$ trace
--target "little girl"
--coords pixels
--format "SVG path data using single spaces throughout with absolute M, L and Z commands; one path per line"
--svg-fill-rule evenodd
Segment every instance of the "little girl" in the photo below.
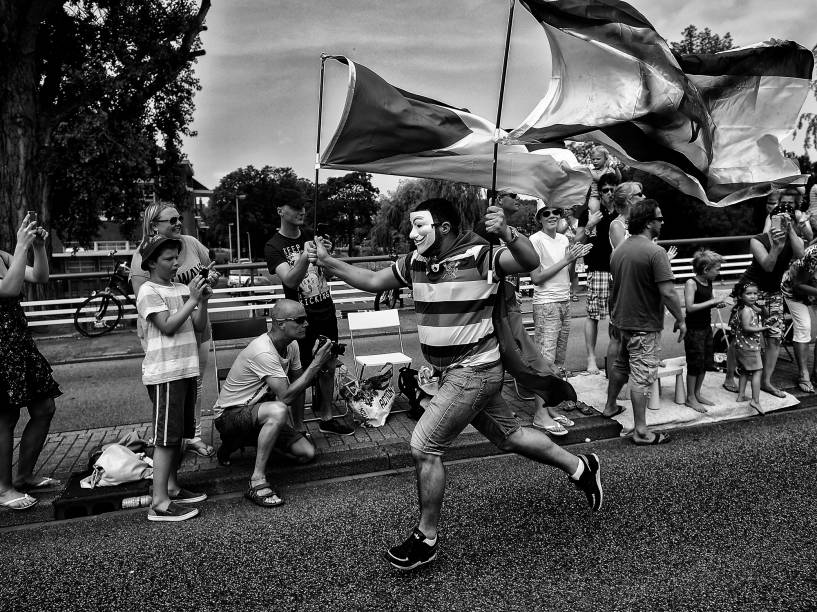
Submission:
M 712 282 L 719 274 L 723 258 L 713 250 L 701 249 L 695 253 L 692 264 L 696 275 L 686 281 L 684 291 L 687 331 L 684 340 L 687 370 L 687 394 L 685 404 L 700 413 L 707 413 L 707 407 L 715 404 L 701 395 L 701 388 L 707 368 L 713 365 L 713 335 L 711 325 L 711 309 L 724 307 L 723 299 L 713 298 Z
M 764 312 L 762 308 L 756 304 L 758 297 L 758 287 L 754 283 L 748 282 L 739 289 L 738 301 L 730 319 L 730 326 L 735 337 L 736 353 L 739 372 L 739 380 L 737 401 L 741 402 L 749 400 L 749 405 L 762 415 L 764 414 L 760 404 L 760 384 L 763 365 L 761 355 L 761 344 L 762 332 L 769 329 L 769 325 L 763 325 Z M 745 395 L 746 386 L 751 375 L 751 382 L 752 396 L 750 401 Z
M 605 173 L 613 173 L 617 178 L 619 183 L 621 180 L 621 175 L 617 167 L 613 166 L 613 164 L 606 149 L 601 146 L 596 146 L 591 149 L 590 157 L 591 161 L 590 172 L 592 179 L 589 192 L 588 207 L 591 213 L 599 210 L 601 201 L 598 189 L 598 181 Z

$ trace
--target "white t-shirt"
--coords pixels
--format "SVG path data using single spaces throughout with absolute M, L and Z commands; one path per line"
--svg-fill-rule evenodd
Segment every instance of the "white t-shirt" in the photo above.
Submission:
M 570 289 L 569 266 L 565 266 L 552 277 L 544 282 L 534 286 L 533 304 L 541 304 L 568 301 L 570 297 Z M 565 252 L 569 245 L 568 237 L 558 233 L 552 238 L 543 231 L 539 231 L 531 236 L 530 240 L 539 257 L 541 264 L 547 269 L 564 258 Z
M 193 236 L 181 235 L 182 249 L 179 255 L 178 263 L 179 267 L 172 282 L 188 285 L 193 278 L 204 268 L 211 264 L 207 248 Z M 145 281 L 149 280 L 149 272 L 141 269 L 142 258 L 138 250 L 132 255 L 131 266 L 131 278 L 140 277 Z M 209 320 L 208 325 L 201 333 L 197 332 L 197 338 L 200 344 L 209 340 L 211 336 Z M 143 332 L 141 326 L 137 323 L 137 335 L 141 339 Z
M 287 355 L 281 357 L 268 334 L 263 334 L 251 342 L 236 358 L 222 387 L 213 412 L 217 418 L 225 407 L 252 405 L 260 400 L 269 391 L 264 378 L 268 376 L 275 378 L 288 378 L 288 372 L 302 369 L 297 341 L 291 342 L 287 347 Z
M 137 307 L 139 323 L 143 333 L 140 339 L 145 355 L 142 366 L 142 379 L 144 385 L 150 385 L 199 376 L 198 345 L 191 316 L 187 318 L 173 335 L 166 335 L 148 318 L 153 313 L 166 312 L 171 316 L 180 310 L 189 296 L 189 290 L 187 286 L 175 283 L 168 286 L 148 281 L 141 286 L 137 299 Z

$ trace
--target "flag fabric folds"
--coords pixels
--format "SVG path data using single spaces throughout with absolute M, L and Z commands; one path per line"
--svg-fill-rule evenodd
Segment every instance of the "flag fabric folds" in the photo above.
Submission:
M 348 66 L 348 88 L 345 106 L 338 126 L 319 163 L 323 168 L 369 172 L 455 181 L 488 188 L 492 186 L 492 173 L 494 138 L 508 136 L 504 130 L 496 130 L 494 124 L 465 110 L 394 87 L 369 69 L 342 56 L 331 57 Z M 531 151 L 524 145 L 500 145 L 497 164 L 497 189 L 543 198 L 557 207 L 584 202 L 590 180 L 589 174 L 569 151 L 560 150 L 552 157 L 547 149 Z
M 758 195 L 769 188 L 769 182 L 796 183 L 802 180 L 793 161 L 783 158 L 778 142 L 790 131 L 806 97 L 813 64 L 812 54 L 795 43 L 775 41 L 718 54 L 675 57 L 665 41 L 639 12 L 619 0 L 520 0 L 545 29 L 552 53 L 552 78 L 545 97 L 506 141 L 510 143 L 539 142 L 560 137 L 603 144 L 625 164 L 663 179 L 678 190 L 709 205 L 724 206 Z

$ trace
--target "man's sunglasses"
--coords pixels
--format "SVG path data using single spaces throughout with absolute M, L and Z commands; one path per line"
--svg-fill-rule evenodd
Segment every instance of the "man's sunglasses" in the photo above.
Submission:
M 663 223 L 664 221 L 664 220 L 663 216 L 657 216 L 659 217 L 654 217 L 653 221 L 658 221 Z
M 610 187 L 606 188 L 602 188 L 601 191 L 603 193 L 610 193 L 614 192 L 614 188 Z
M 275 320 L 279 322 L 292 321 L 299 325 L 304 325 L 307 321 L 307 317 L 305 316 L 300 316 L 298 317 L 294 317 L 277 319 Z
M 172 217 L 168 219 L 156 219 L 155 222 L 166 222 L 172 225 L 176 225 L 179 221 L 181 217 L 175 216 L 177 217 Z

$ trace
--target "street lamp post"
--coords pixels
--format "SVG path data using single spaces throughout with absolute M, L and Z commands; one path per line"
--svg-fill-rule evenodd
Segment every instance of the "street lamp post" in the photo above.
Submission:
M 241 252 L 240 231 L 239 208 L 239 200 L 243 200 L 246 199 L 246 195 L 241 195 L 237 194 L 235 195 L 236 217 L 236 233 L 237 255 L 236 260 L 240 259 Z
M 233 259 L 232 244 L 232 228 L 234 225 L 233 223 L 229 223 L 228 226 L 228 242 L 230 257 L 231 261 Z

